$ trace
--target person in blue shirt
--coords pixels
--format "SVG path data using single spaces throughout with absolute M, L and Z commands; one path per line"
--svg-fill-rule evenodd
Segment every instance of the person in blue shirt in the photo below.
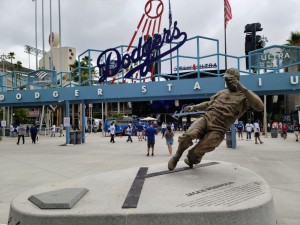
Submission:
M 154 128 L 152 123 L 151 122 L 150 127 L 149 126 L 146 130 L 147 144 L 148 149 L 147 147 L 147 155 L 145 156 L 149 156 L 150 148 L 152 148 L 152 156 L 154 156 L 154 152 L 155 138 L 156 133 L 157 135 L 157 130 Z
M 31 139 L 32 139 L 32 143 L 36 144 L 36 139 L 38 131 L 36 126 L 34 125 L 32 125 L 30 129 Z
M 241 121 L 239 121 L 237 125 L 238 134 L 238 138 L 242 140 L 243 140 L 243 133 L 244 127 Z
M 139 124 L 136 125 L 137 131 L 138 141 L 142 141 L 142 135 L 143 127 L 139 121 Z

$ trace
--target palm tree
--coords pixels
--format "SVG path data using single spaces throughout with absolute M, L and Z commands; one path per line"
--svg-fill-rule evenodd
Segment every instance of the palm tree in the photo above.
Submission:
M 13 70 L 13 66 L 12 61 L 14 58 L 15 60 L 15 53 L 13 52 L 9 52 L 8 55 L 8 59 L 10 59 L 11 61 L 11 72 Z
M 300 46 L 300 32 L 296 31 L 297 32 L 291 32 L 289 39 L 285 40 L 287 41 L 286 45 L 289 46 Z M 290 52 L 290 55 L 295 55 L 295 56 L 291 58 L 298 58 L 297 55 L 299 54 L 298 51 L 293 50 L 293 52 Z M 299 64 L 297 68 L 297 66 L 293 67 L 293 71 L 294 70 L 300 71 L 300 66 Z
M 16 67 L 17 71 L 21 71 L 22 67 L 22 62 L 21 61 L 17 61 L 16 65 L 15 63 L 15 69 Z M 20 77 L 21 79 L 21 75 L 19 72 L 17 75 L 17 79 L 19 79 L 20 83 L 21 86 L 21 81 Z
M 12 61 L 14 58 L 15 60 L 15 53 L 13 52 L 9 52 L 8 55 L 8 59 L 10 59 L 11 61 L 11 71 L 13 71 L 13 66 Z M 13 72 L 11 72 L 11 76 L 12 78 L 11 83 L 12 81 L 12 88 L 13 86 L 13 74 L 14 76 Z
M 87 67 L 93 67 L 93 66 L 91 62 L 93 60 L 88 58 L 90 57 L 86 56 L 82 58 L 80 62 L 80 67 L 84 67 L 86 68 L 81 68 L 81 72 L 80 74 L 81 78 L 81 82 L 84 82 L 88 80 L 89 78 L 89 72 Z M 70 66 L 70 70 L 75 70 L 71 73 L 72 75 L 72 80 L 76 82 L 78 82 L 79 78 L 79 74 L 77 68 L 78 70 L 79 64 L 77 60 L 74 60 L 76 61 L 72 64 L 68 66 Z M 92 79 L 95 74 L 96 73 L 94 68 L 92 70 L 91 68 Z M 88 83 L 85 83 L 85 85 L 88 85 Z
M 289 110 L 286 111 L 292 111 L 295 107 L 295 105 L 299 105 L 300 103 L 300 95 L 298 94 L 294 94 L 296 95 L 285 95 L 285 108 Z M 291 32 L 289 39 L 285 40 L 287 41 L 286 45 L 289 46 L 300 46 L 300 32 L 296 31 L 295 32 Z M 300 71 L 300 64 L 293 66 L 285 69 L 286 72 L 293 71 Z M 292 50 L 294 51 L 288 50 L 290 54 L 292 57 L 290 58 L 298 59 L 295 61 L 298 61 L 299 60 L 297 56 L 299 53 L 299 49 L 298 51 Z M 290 106 L 288 109 L 288 105 Z
M 300 32 L 291 32 L 290 37 L 287 41 L 288 43 L 285 45 L 292 46 L 300 46 Z

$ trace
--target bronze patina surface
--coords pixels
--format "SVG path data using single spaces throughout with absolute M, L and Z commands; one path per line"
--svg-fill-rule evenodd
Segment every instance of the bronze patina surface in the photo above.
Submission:
M 168 166 L 169 170 L 174 170 L 184 151 L 188 148 L 193 145 L 192 140 L 199 139 L 199 142 L 190 149 L 184 162 L 191 167 L 195 164 L 199 163 L 205 153 L 212 151 L 223 141 L 226 132 L 235 121 L 239 118 L 250 108 L 256 111 L 263 111 L 263 103 L 259 97 L 255 93 L 248 89 L 239 81 L 240 75 L 239 71 L 235 68 L 231 68 L 226 71 L 224 76 L 227 87 L 227 89 L 222 90 L 212 96 L 209 100 L 193 106 L 188 106 L 184 108 L 184 111 L 205 110 L 204 116 L 196 120 L 183 135 L 178 138 L 179 144 L 176 154 L 169 160 Z

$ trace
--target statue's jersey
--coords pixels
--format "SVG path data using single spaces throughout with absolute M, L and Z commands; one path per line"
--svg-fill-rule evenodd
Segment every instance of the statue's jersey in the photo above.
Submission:
M 232 124 L 240 117 L 242 116 L 249 106 L 246 96 L 241 92 L 230 92 L 226 89 L 221 91 L 217 93 L 211 97 L 209 106 L 206 110 L 205 117 L 208 123 L 208 130 L 217 130 L 223 132 L 227 131 Z

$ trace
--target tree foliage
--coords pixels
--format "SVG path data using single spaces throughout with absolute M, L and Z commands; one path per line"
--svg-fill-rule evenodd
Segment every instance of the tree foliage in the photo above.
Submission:
M 81 83 L 85 83 L 82 85 L 88 85 L 89 75 L 89 67 L 93 67 L 93 64 L 90 62 L 93 60 L 88 58 L 90 57 L 86 56 L 82 58 L 80 62 L 80 76 L 79 73 L 79 64 L 77 60 L 74 60 L 76 61 L 72 64 L 68 66 L 70 66 L 72 81 L 74 82 L 78 82 L 79 80 L 79 75 L 81 78 Z M 94 77 L 95 73 L 95 69 L 93 68 L 91 68 L 91 72 L 92 78 Z
M 18 108 L 14 109 L 14 120 L 17 124 L 24 123 L 28 123 L 29 121 L 28 119 L 29 113 L 27 108 Z
M 285 45 L 294 46 L 300 46 L 300 32 L 299 32 L 295 31 L 297 32 L 291 32 L 289 39 L 287 40 L 287 44 Z

